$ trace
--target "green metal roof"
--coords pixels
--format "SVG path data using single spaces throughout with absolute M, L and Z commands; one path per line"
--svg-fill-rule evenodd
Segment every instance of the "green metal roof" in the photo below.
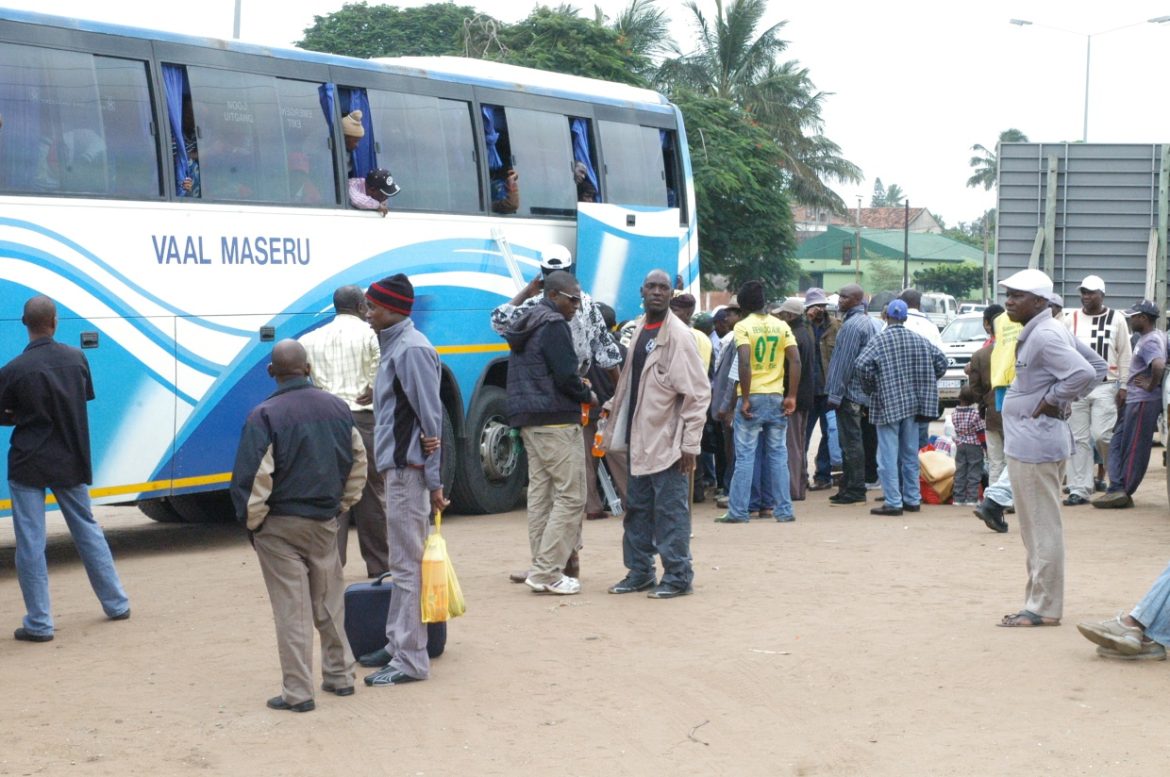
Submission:
M 933 233 L 910 232 L 908 247 L 910 259 L 922 262 L 953 263 L 968 262 L 982 265 L 983 257 L 982 249 Z M 830 226 L 826 232 L 809 239 L 799 246 L 795 255 L 796 259 L 841 259 L 842 245 L 854 245 L 856 230 Z M 905 236 L 903 230 L 882 230 L 861 228 L 862 258 L 902 259 Z M 989 262 L 994 261 L 993 257 L 989 255 Z

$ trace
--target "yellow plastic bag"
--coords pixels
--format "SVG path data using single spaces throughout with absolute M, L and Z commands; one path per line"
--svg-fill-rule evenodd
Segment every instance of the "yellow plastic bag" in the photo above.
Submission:
M 421 580 L 421 614 L 423 623 L 442 622 L 464 613 L 466 609 L 461 589 L 447 553 L 445 541 L 441 534 L 441 513 L 436 513 L 434 531 L 428 536 L 424 549 Z

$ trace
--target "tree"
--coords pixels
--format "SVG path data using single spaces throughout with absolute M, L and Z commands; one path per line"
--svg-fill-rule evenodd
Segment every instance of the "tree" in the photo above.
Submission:
M 871 207 L 884 207 L 886 200 L 886 189 L 879 176 L 875 179 L 871 201 Z
M 995 152 L 980 144 L 972 145 L 972 150 L 980 153 L 971 157 L 969 164 L 975 171 L 969 178 L 966 185 L 973 188 L 981 185 L 988 191 L 997 185 L 998 171 L 997 155 L 998 145 Z M 998 143 L 1010 142 L 1027 142 L 1028 138 L 1024 133 L 1014 128 L 1010 128 L 1000 133 Z
M 958 265 L 939 265 L 916 271 L 913 275 L 913 286 L 921 291 L 934 291 L 947 293 L 957 298 L 964 298 L 971 289 L 980 288 L 982 284 L 982 268 L 974 264 L 965 262 Z
M 889 187 L 884 186 L 880 178 L 875 178 L 873 193 L 871 200 L 871 207 L 896 207 L 901 205 L 905 199 L 905 195 L 900 186 L 891 183 Z
M 800 265 L 789 258 L 795 250 L 794 225 L 785 190 L 784 175 L 778 163 L 781 153 L 768 133 L 729 100 L 681 92 L 675 98 L 685 118 L 698 206 L 700 250 L 706 273 L 727 275 L 732 288 L 755 277 L 764 281 L 770 299 L 795 289 Z
M 885 203 L 885 207 L 897 207 L 902 205 L 905 198 L 905 194 L 897 184 L 891 184 L 886 188 Z
M 902 286 L 902 267 L 882 258 L 874 259 L 863 259 L 862 266 L 867 287 L 874 291 L 891 290 L 900 290 Z
M 646 61 L 647 67 L 637 75 L 648 84 L 653 81 L 656 69 L 654 62 L 668 53 L 675 45 L 669 34 L 669 17 L 665 11 L 657 7 L 654 0 L 631 0 L 630 4 L 613 19 L 609 26 L 618 36 L 618 43 Z M 602 24 L 606 21 L 597 7 L 597 23 Z
M 774 139 L 790 193 L 807 205 L 829 207 L 843 214 L 846 205 L 825 181 L 833 180 L 855 182 L 862 180 L 860 170 L 841 156 L 841 148 L 823 135 L 821 108 L 826 93 L 816 91 L 807 70 L 794 61 L 779 63 L 778 58 L 788 46 L 779 34 L 786 22 L 777 23 L 756 34 L 767 9 L 767 0 L 714 0 L 715 16 L 709 21 L 696 0 L 689 0 L 684 6 L 690 11 L 698 39 L 697 49 L 688 55 L 679 51 L 660 65 L 656 83 L 673 91 L 683 89 L 731 101 L 742 109 Z
M 420 7 L 401 9 L 386 5 L 370 5 L 364 2 L 346 3 L 339 11 L 323 16 L 314 16 L 314 24 L 304 30 L 304 37 L 294 45 L 304 49 L 363 58 L 390 56 L 420 56 L 464 53 L 461 43 L 465 20 L 478 16 L 475 8 L 447 3 L 434 3 Z

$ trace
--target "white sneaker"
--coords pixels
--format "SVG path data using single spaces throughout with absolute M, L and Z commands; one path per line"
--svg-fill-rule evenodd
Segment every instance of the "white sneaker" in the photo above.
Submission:
M 876 481 L 874 482 L 869 482 L 865 483 L 865 487 L 867 491 L 872 491 L 879 490 L 881 487 L 880 481 Z
M 548 593 L 560 595 L 574 595 L 580 593 L 580 583 L 578 579 L 567 576 L 562 576 L 556 583 L 543 586 L 544 591 Z
M 547 588 L 546 585 L 534 581 L 531 577 L 527 577 L 524 582 L 527 586 L 535 592 L 545 592 Z
M 1143 648 L 1144 631 L 1140 628 L 1127 626 L 1121 620 L 1121 614 L 1115 618 L 1097 623 L 1087 622 L 1078 624 L 1077 628 L 1083 636 L 1098 645 L 1126 655 L 1135 655 L 1142 652 Z

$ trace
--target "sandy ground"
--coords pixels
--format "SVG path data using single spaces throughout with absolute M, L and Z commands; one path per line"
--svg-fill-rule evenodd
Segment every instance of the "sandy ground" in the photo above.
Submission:
M 451 518 L 443 524 L 470 610 L 451 625 L 447 653 L 435 663 L 431 681 L 399 688 L 369 689 L 360 684 L 353 698 L 320 695 L 315 713 L 269 712 L 263 701 L 280 690 L 270 610 L 253 551 L 234 526 L 159 525 L 126 508 L 100 509 L 134 610 L 129 622 L 105 621 L 57 514 L 53 514 L 50 566 L 58 638 L 47 644 L 18 643 L 0 634 L 0 775 L 547 775 L 1100 775 L 1167 774 L 1170 664 L 1108 662 L 1074 630 L 1077 620 L 1104 618 L 1135 602 L 1170 558 L 1170 534 L 1164 477 L 1159 469 L 1146 480 L 1133 511 L 1065 510 L 1068 574 L 1065 625 L 1055 629 L 1000 629 L 993 624 L 1022 604 L 1024 556 L 1018 533 L 992 534 L 964 508 L 936 507 L 901 518 L 874 518 L 862 506 L 830 507 L 823 491 L 799 505 L 795 524 L 716 525 L 712 503 L 697 506 L 694 525 L 695 596 L 666 602 L 604 593 L 622 574 L 619 520 L 587 523 L 581 596 L 540 596 L 507 581 L 506 571 L 524 566 L 527 542 L 523 514 Z M 23 611 L 12 561 L 11 521 L 0 521 L 0 624 L 15 629 Z M 362 575 L 354 536 L 347 582 Z

